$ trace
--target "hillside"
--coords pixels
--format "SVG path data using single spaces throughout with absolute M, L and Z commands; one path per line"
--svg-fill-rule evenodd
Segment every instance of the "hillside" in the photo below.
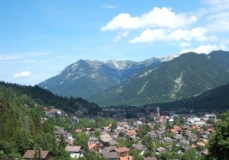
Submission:
M 162 63 L 159 66 L 151 68 L 148 68 L 141 72 L 136 73 L 132 76 L 119 85 L 106 90 L 100 94 L 91 97 L 89 100 L 98 103 L 102 105 L 116 105 L 120 104 L 141 105 L 153 103 L 166 102 L 192 97 L 211 89 L 225 84 L 229 82 L 229 73 L 215 64 L 211 62 L 205 54 L 186 53 L 170 61 Z
M 228 71 L 229 71 L 229 53 L 228 51 L 224 51 L 218 50 L 220 51 L 215 51 L 211 52 L 208 56 L 208 59 L 210 59 L 210 61 L 222 68 Z
M 62 97 L 54 94 L 53 93 L 38 86 L 37 85 L 33 87 L 31 86 L 22 86 L 17 84 L 13 84 L 2 82 L 0 82 L 0 87 L 3 91 L 3 88 L 11 90 L 13 93 L 12 95 L 18 96 L 22 97 L 22 101 L 21 104 L 25 104 L 29 106 L 34 107 L 33 103 L 36 103 L 45 106 L 53 106 L 56 108 L 61 109 L 67 112 L 73 112 L 79 108 L 83 107 L 89 109 L 89 113 L 93 113 L 99 110 L 100 110 L 98 105 L 89 102 L 81 98 L 77 98 L 69 97 L 71 98 L 66 97 Z M 0 95 L 0 99 L 1 101 L 4 97 L 4 93 L 2 93 L 3 98 Z
M 182 100 L 177 101 L 168 103 L 155 104 L 153 105 L 158 105 L 163 108 L 182 108 L 197 109 L 201 109 L 224 110 L 228 110 L 229 108 L 229 82 L 228 84 L 218 87 L 217 87 L 202 94 L 196 97 L 188 99 Z
M 150 66 L 154 66 L 160 63 L 160 60 L 156 58 L 152 58 L 141 62 L 127 61 L 119 61 L 111 60 L 106 62 L 106 63 L 98 61 L 80 60 L 68 66 L 61 72 L 57 75 L 38 84 L 41 87 L 47 89 L 56 94 L 71 97 L 69 96 L 76 97 L 81 97 L 85 98 L 99 93 L 110 87 L 117 85 L 136 72 Z

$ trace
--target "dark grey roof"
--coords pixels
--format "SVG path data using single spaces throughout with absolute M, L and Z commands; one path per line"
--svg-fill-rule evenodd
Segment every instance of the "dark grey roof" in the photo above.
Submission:
M 138 150 L 140 150 L 140 151 L 145 149 L 145 146 L 141 144 L 133 144 L 132 147 Z
M 117 152 L 110 152 L 106 153 L 102 153 L 102 156 L 108 159 L 115 158 L 119 158 L 119 156 Z

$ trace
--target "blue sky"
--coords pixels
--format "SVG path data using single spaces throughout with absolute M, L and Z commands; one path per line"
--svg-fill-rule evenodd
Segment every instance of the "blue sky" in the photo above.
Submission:
M 191 51 L 199 53 L 208 53 L 214 50 L 228 50 L 229 44 L 229 0 L 194 0 L 190 1 L 176 0 L 166 0 L 154 1 L 150 0 L 140 1 L 106 0 L 88 1 L 70 0 L 66 1 L 60 0 L 0 0 L 0 80 L 15 83 L 26 85 L 35 85 L 61 72 L 66 66 L 75 62 L 80 59 L 84 59 L 106 61 L 111 59 L 118 60 L 130 60 L 139 61 L 154 57 L 163 57 L 169 55 Z

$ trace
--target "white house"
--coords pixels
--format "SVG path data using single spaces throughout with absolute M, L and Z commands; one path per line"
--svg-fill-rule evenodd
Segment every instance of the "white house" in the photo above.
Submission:
M 215 114 L 205 114 L 204 119 L 204 120 L 208 120 L 209 118 L 216 119 L 217 118 Z
M 82 151 L 81 150 L 81 146 L 66 146 L 65 150 L 70 153 L 70 157 L 72 158 L 76 158 L 83 157 Z

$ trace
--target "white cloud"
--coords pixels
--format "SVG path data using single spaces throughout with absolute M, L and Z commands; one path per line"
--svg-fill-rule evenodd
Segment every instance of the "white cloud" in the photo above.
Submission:
M 113 18 L 113 20 L 106 25 L 101 28 L 101 31 L 124 29 L 126 30 L 130 30 L 142 28 L 153 28 L 158 27 L 171 28 L 173 29 L 186 26 L 193 23 L 197 21 L 197 18 L 194 16 L 187 16 L 186 14 L 180 13 L 182 14 L 177 14 L 171 11 L 171 9 L 165 7 L 161 8 L 155 7 L 154 9 L 147 13 L 140 15 L 142 16 L 136 17 L 132 17 L 128 14 L 126 13 L 122 13 L 117 16 Z
M 174 40 L 178 41 L 184 39 L 182 40 L 190 41 L 194 39 L 199 41 L 203 41 L 207 39 L 204 35 L 207 31 L 207 29 L 205 28 L 204 28 L 199 27 L 195 28 L 191 30 L 182 30 L 180 29 L 176 30 L 168 35 L 168 39 L 173 40 Z
M 229 1 L 227 0 L 202 0 L 203 3 L 209 5 L 211 11 L 216 12 L 225 10 L 229 9 Z
M 229 0 L 202 0 L 203 3 L 207 5 L 208 9 L 207 7 L 208 12 L 206 18 L 207 22 L 206 26 L 210 29 L 209 30 L 216 32 L 228 32 L 229 30 Z
M 130 41 L 130 43 L 145 42 L 152 42 L 157 40 L 166 41 L 179 41 L 183 40 L 186 41 L 190 41 L 194 40 L 199 41 L 213 40 L 216 38 L 214 37 L 208 37 L 204 34 L 208 32 L 206 28 L 204 28 L 198 27 L 191 30 L 186 30 L 178 29 L 174 31 L 170 32 L 166 31 L 162 29 L 152 30 L 148 29 L 142 32 L 142 33 L 140 36 L 136 37 Z
M 198 47 L 193 49 L 185 49 L 180 52 L 181 53 L 193 52 L 198 53 L 203 53 L 207 54 L 211 52 L 211 51 L 218 50 L 222 50 L 220 49 L 224 50 L 226 46 L 222 46 L 210 45 L 202 45 Z
M 229 31 L 229 12 L 222 12 L 220 13 L 216 13 L 208 16 L 208 18 L 207 18 L 210 23 L 207 25 L 209 29 L 214 31 L 221 32 L 225 32 Z
M 144 31 L 143 32 L 140 36 L 136 37 L 132 40 L 131 39 L 130 43 L 145 42 L 151 42 L 157 40 L 164 40 L 166 36 L 166 35 L 165 31 L 161 29 L 153 30 L 148 29 Z
M 184 47 L 190 46 L 190 43 L 185 42 L 181 42 L 179 45 L 179 46 Z
M 14 74 L 13 77 L 14 78 L 26 78 L 31 76 L 31 73 L 28 71 L 22 71 L 22 72 Z
M 118 41 L 122 38 L 127 36 L 129 32 L 127 31 L 122 31 L 124 32 L 120 32 L 114 39 L 113 42 L 117 42 Z

